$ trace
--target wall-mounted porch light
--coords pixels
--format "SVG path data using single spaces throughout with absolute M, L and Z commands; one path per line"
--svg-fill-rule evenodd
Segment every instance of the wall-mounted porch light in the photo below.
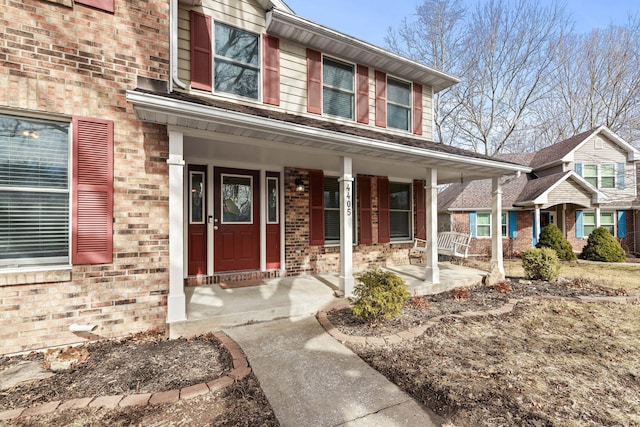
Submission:
M 296 192 L 304 192 L 305 190 L 305 188 L 303 180 L 300 178 L 296 178 L 295 180 Z

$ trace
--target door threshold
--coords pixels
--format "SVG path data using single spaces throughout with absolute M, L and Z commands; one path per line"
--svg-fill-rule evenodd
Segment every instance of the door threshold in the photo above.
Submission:
M 203 275 L 187 277 L 184 282 L 185 286 L 199 286 L 226 283 L 231 287 L 233 283 L 242 282 L 261 281 L 261 280 L 277 278 L 286 276 L 286 271 L 278 269 L 264 271 L 250 270 L 215 273 L 212 275 Z

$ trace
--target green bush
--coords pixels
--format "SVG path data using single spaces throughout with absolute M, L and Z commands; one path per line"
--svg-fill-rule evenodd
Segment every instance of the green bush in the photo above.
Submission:
M 354 297 L 350 298 L 352 305 L 351 310 L 354 315 L 371 321 L 383 318 L 387 319 L 399 315 L 405 302 L 410 296 L 407 285 L 403 279 L 391 272 L 376 269 L 360 274 L 356 279 L 357 283 L 354 289 Z
M 521 253 L 522 264 L 527 278 L 532 279 L 540 279 L 548 281 L 552 281 L 558 277 L 560 265 L 558 257 L 555 250 L 546 247 L 544 248 L 528 248 Z
M 606 262 L 626 262 L 626 255 L 624 250 L 614 236 L 613 237 L 606 228 L 600 227 L 594 230 L 588 237 L 587 245 L 582 249 L 581 258 L 586 260 Z
M 539 240 L 535 247 L 540 248 L 548 247 L 555 250 L 558 257 L 561 260 L 569 261 L 577 259 L 572 247 L 568 240 L 563 235 L 560 229 L 554 224 L 550 224 L 544 228 L 540 234 Z

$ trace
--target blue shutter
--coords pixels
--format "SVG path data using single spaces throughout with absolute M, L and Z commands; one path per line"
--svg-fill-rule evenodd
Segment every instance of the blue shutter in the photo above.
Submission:
M 617 188 L 621 190 L 625 190 L 625 163 L 621 162 L 617 164 Z
M 583 172 L 582 168 L 583 164 L 580 162 L 576 162 L 574 166 L 575 173 L 582 177 L 583 176 Z
M 474 238 L 477 236 L 476 227 L 477 220 L 477 216 L 475 211 L 470 211 L 469 214 L 469 224 L 471 237 Z
M 617 237 L 620 238 L 626 238 L 626 211 L 618 211 L 617 214 Z
M 577 210 L 576 213 L 576 227 L 575 225 L 576 233 L 576 238 L 583 238 L 584 236 L 583 223 L 583 211 L 581 210 Z
M 517 212 L 515 211 L 509 211 L 509 237 L 512 238 L 517 238 Z

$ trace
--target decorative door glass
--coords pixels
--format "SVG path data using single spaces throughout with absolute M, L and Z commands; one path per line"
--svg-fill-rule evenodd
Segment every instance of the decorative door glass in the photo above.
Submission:
M 279 199 L 278 194 L 278 178 L 272 177 L 268 177 L 267 180 L 267 223 L 273 224 L 274 223 L 278 223 L 278 203 Z
M 204 172 L 191 171 L 190 174 L 190 191 L 191 195 L 190 212 L 190 224 L 204 224 Z
M 221 191 L 222 203 L 222 223 L 227 224 L 253 224 L 252 205 L 253 181 L 251 176 L 229 175 L 222 174 L 222 187 Z

